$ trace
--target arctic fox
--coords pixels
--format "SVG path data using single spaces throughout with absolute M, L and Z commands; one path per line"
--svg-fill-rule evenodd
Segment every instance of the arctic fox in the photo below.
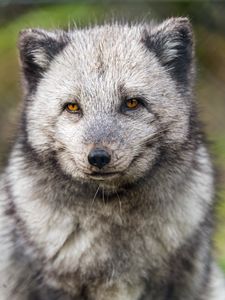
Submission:
M 225 300 L 225 287 L 223 277 L 215 263 L 212 252 L 212 241 L 214 213 L 214 179 L 211 162 L 203 140 L 193 99 L 193 88 L 195 75 L 193 38 L 191 26 L 187 18 L 171 18 L 160 24 L 122 24 L 115 23 L 70 31 L 30 29 L 21 32 L 19 42 L 21 64 L 25 96 L 19 132 L 1 180 L 0 225 L 0 300 L 64 299 L 97 300 Z

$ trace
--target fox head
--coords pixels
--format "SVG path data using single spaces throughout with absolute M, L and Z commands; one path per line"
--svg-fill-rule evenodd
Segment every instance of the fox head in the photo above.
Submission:
M 25 92 L 25 130 L 26 142 L 39 160 L 44 164 L 48 164 L 49 157 L 53 156 L 61 171 L 79 181 L 97 182 L 107 186 L 132 183 L 143 177 L 159 163 L 163 153 L 177 153 L 187 142 L 190 135 L 191 101 L 193 70 L 193 42 L 191 26 L 187 18 L 172 18 L 158 25 L 126 25 L 112 24 L 71 31 L 48 31 L 37 29 L 29 29 L 21 32 L 19 42 L 20 54 Z

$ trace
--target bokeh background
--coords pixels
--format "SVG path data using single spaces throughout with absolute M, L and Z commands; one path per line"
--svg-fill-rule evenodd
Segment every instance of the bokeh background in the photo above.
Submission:
M 0 170 L 4 167 L 16 130 L 16 126 L 19 116 L 18 112 L 22 97 L 22 90 L 20 84 L 20 75 L 18 59 L 17 42 L 18 33 L 22 28 L 35 27 L 53 28 L 58 27 L 67 28 L 75 23 L 81 26 L 96 23 L 100 23 L 112 19 L 133 21 L 154 19 L 159 21 L 172 16 L 188 16 L 191 20 L 194 28 L 196 43 L 197 64 L 198 76 L 196 84 L 196 99 L 200 112 L 201 120 L 203 121 L 209 142 L 210 150 L 213 156 L 218 176 L 218 197 L 220 201 L 217 208 L 218 222 L 215 238 L 216 244 L 215 251 L 221 265 L 225 272 L 225 1 L 203 1 L 152 1 L 143 0 L 135 1 L 82 1 L 78 2 L 37 0 L 0 0 Z

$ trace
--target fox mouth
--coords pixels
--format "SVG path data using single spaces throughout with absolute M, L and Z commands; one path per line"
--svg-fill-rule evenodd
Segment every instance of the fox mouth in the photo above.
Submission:
M 96 180 L 102 180 L 102 181 L 107 179 L 111 179 L 117 177 L 121 175 L 119 172 L 105 172 L 107 173 L 99 172 L 94 172 L 90 173 L 85 173 L 85 175 L 86 175 L 90 178 Z

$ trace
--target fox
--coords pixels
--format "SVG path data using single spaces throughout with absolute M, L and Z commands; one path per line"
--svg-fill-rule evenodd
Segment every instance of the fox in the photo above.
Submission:
M 0 296 L 1 300 L 193 300 L 225 300 L 225 281 L 215 259 L 212 240 L 215 224 L 215 182 L 214 169 L 201 127 L 195 102 L 194 91 L 196 73 L 193 30 L 189 19 L 184 17 L 173 17 L 158 23 L 123 23 L 115 22 L 67 30 L 24 29 L 20 34 L 18 42 L 24 98 L 17 135 L 0 180 Z

